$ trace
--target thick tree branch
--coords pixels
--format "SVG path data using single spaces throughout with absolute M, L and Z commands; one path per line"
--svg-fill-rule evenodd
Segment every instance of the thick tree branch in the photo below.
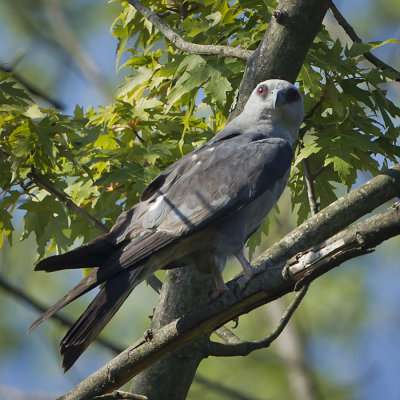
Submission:
M 263 254 L 258 257 L 253 264 L 257 265 L 261 265 L 268 260 L 273 264 L 283 261 L 310 247 L 327 239 L 358 219 L 367 214 L 382 204 L 400 195 L 400 164 L 397 164 L 389 169 L 384 171 L 369 181 L 340 198 L 332 204 L 328 206 L 296 228 L 277 243 L 273 245 Z
M 207 349 L 207 356 L 246 356 L 252 352 L 261 349 L 269 347 L 273 341 L 277 339 L 288 323 L 303 299 L 308 289 L 308 285 L 304 285 L 299 292 L 283 314 L 279 323 L 267 337 L 258 341 L 243 341 L 236 343 L 227 344 L 215 342 L 210 342 Z
M 189 313 L 154 331 L 119 355 L 60 399 L 65 400 L 79 399 L 84 400 L 118 388 L 152 363 L 197 338 L 216 329 L 235 317 L 258 307 L 310 282 L 318 276 L 349 259 L 366 253 L 383 241 L 400 233 L 400 212 L 398 207 L 392 207 L 384 212 L 370 218 L 335 236 L 326 243 L 322 242 L 374 208 L 400 194 L 400 165 L 396 165 L 333 203 L 290 233 L 264 255 L 261 260 L 269 259 L 267 254 L 272 254 L 273 267 L 260 269 L 259 275 L 252 279 L 242 292 L 230 291 L 220 298 Z M 286 260 L 310 247 L 314 247 L 284 268 L 285 262 L 278 265 L 279 261 Z M 234 282 L 230 282 L 229 286 L 234 289 Z
M 344 17 L 337 8 L 333 2 L 332 2 L 329 8 L 335 18 L 339 24 L 341 26 L 352 41 L 358 43 L 362 43 L 362 40 L 357 34 L 353 28 Z M 370 52 L 363 53 L 364 57 L 375 66 L 383 70 L 387 70 L 397 75 L 394 81 L 400 82 L 400 71 L 397 70 L 384 62 Z
M 194 54 L 211 55 L 239 58 L 247 60 L 251 55 L 253 51 L 228 46 L 216 45 L 203 45 L 191 43 L 186 41 L 180 36 L 166 23 L 157 15 L 146 7 L 138 0 L 127 0 L 135 9 L 147 19 L 176 47 L 186 52 Z

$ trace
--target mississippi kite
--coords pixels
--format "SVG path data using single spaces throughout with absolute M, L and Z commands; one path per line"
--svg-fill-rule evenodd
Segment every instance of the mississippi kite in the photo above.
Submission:
M 216 297 L 228 289 L 222 278 L 222 271 L 228 257 L 235 255 L 243 266 L 245 282 L 253 276 L 254 270 L 243 254 L 243 248 L 246 241 L 255 231 L 280 197 L 288 181 L 293 154 L 292 145 L 298 136 L 299 127 L 303 118 L 303 101 L 299 90 L 288 82 L 281 80 L 269 80 L 259 84 L 252 93 L 242 113 L 230 122 L 211 140 L 198 149 L 188 154 L 170 166 L 149 184 L 141 196 L 141 201 L 128 211 L 122 213 L 110 232 L 65 254 L 50 257 L 39 262 L 34 269 L 48 272 L 66 269 L 94 267 L 73 289 L 33 323 L 31 330 L 64 306 L 100 284 L 106 282 L 86 310 L 69 330 L 60 344 L 64 370 L 68 370 L 109 321 L 135 287 L 158 269 L 168 269 L 193 264 L 203 271 L 212 273 L 217 284 L 212 297 Z

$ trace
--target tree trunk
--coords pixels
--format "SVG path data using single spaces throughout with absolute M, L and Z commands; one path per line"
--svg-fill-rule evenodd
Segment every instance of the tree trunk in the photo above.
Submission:
M 185 400 L 199 364 L 203 358 L 203 348 L 210 335 L 206 335 L 190 343 L 181 349 L 158 361 L 134 378 L 131 389 L 132 393 L 145 395 L 152 400 L 168 399 L 179 400 Z M 211 276 L 199 272 L 193 267 L 186 267 L 168 271 L 160 294 L 160 298 L 154 313 L 150 329 L 158 329 L 187 312 L 195 308 L 200 304 L 209 301 L 209 291 L 214 287 Z

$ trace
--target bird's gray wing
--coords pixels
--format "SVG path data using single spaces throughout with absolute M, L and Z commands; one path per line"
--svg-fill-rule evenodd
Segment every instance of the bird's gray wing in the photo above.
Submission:
M 250 203 L 270 188 L 288 172 L 293 156 L 293 150 L 285 140 L 275 138 L 252 140 L 242 138 L 240 140 L 232 138 L 223 143 L 219 142 L 205 150 L 188 157 L 180 166 L 178 174 L 176 169 L 171 171 L 175 176 L 160 183 L 153 183 L 154 194 L 121 217 L 111 232 L 116 249 L 99 268 L 94 270 L 32 325 L 32 329 L 62 307 L 100 283 L 107 281 L 85 312 L 69 330 L 61 342 L 60 349 L 63 359 L 64 371 L 68 370 L 87 347 L 109 321 L 133 289 L 146 275 L 146 260 L 155 253 L 201 230 L 218 223 L 221 218 L 225 218 Z

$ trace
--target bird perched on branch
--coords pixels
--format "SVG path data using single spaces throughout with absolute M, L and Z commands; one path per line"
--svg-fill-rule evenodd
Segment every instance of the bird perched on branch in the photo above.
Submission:
M 188 154 L 170 166 L 150 183 L 141 196 L 141 201 L 128 211 L 121 214 L 111 231 L 69 252 L 42 260 L 36 265 L 35 270 L 49 272 L 66 269 L 93 267 L 92 271 L 86 276 L 68 293 L 34 322 L 29 331 L 69 303 L 100 284 L 105 283 L 92 302 L 63 338 L 60 345 L 64 370 L 67 371 L 110 320 L 134 288 L 157 270 L 195 265 L 202 271 L 212 273 L 217 284 L 212 296 L 217 297 L 229 289 L 222 279 L 222 271 L 228 257 L 235 255 L 243 267 L 242 286 L 256 273 L 242 252 L 246 241 L 257 229 L 267 214 L 277 202 L 288 181 L 293 154 L 292 145 L 298 136 L 299 128 L 303 118 L 303 101 L 299 90 L 287 81 L 279 80 L 268 80 L 259 84 L 252 93 L 242 113 L 230 122 L 211 140 L 198 149 Z

